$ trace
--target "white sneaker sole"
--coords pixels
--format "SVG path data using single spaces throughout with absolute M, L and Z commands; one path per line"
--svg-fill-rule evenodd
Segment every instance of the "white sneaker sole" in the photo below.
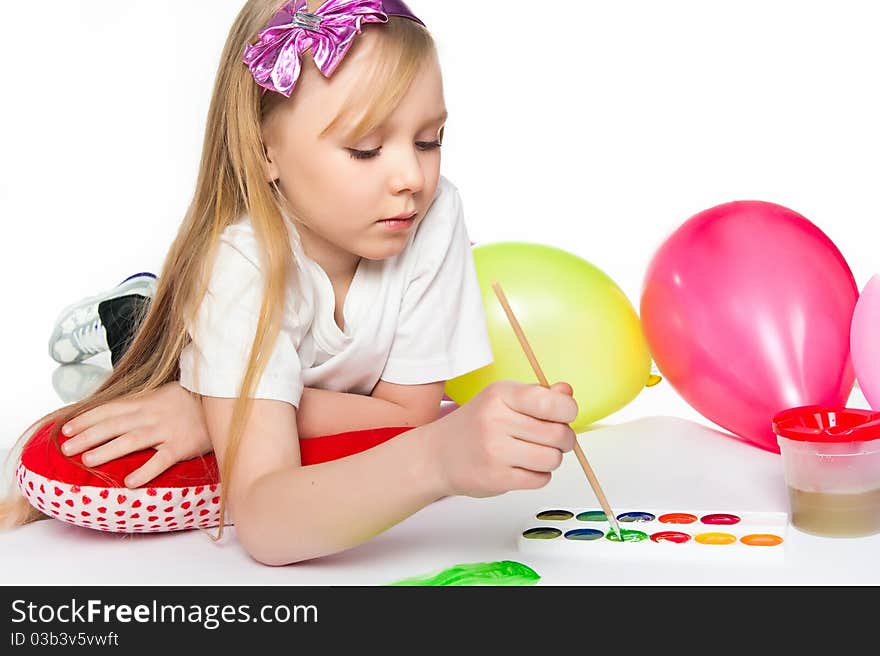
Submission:
M 135 294 L 150 298 L 154 296 L 156 287 L 158 283 L 157 279 L 147 276 L 136 276 L 115 287 L 100 294 L 83 299 L 64 308 L 59 314 L 55 322 L 53 331 L 48 342 L 48 352 L 50 357 L 61 364 L 74 364 L 83 360 L 63 361 L 55 358 L 54 346 L 64 333 L 62 326 L 66 317 L 77 310 L 92 304 L 99 303 L 112 298 Z M 84 360 L 92 356 L 85 356 Z

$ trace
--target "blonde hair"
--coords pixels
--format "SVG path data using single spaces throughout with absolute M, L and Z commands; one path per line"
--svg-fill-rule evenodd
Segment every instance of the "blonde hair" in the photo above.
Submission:
M 54 427 L 50 440 L 57 450 L 60 427 L 72 418 L 117 398 L 136 398 L 179 378 L 179 356 L 189 341 L 187 330 L 206 291 L 215 249 L 224 230 L 246 213 L 251 220 L 260 250 L 265 277 L 262 303 L 254 340 L 234 409 L 221 478 L 220 526 L 215 541 L 221 539 L 230 477 L 255 390 L 277 338 L 284 306 L 286 280 L 294 271 L 284 213 L 287 204 L 276 185 L 267 181 L 266 153 L 262 139 L 262 128 L 275 109 L 287 100 L 280 94 L 262 91 L 241 59 L 246 43 L 254 43 L 258 34 L 284 4 L 282 0 L 248 0 L 237 17 L 226 40 L 212 94 L 195 194 L 161 269 L 157 291 L 127 351 L 98 390 L 86 399 L 54 411 L 33 424 L 19 439 L 9 456 L 17 460 L 33 430 L 52 421 Z M 372 74 L 327 131 L 344 122 L 352 139 L 359 139 L 381 124 L 400 102 L 426 56 L 435 50 L 432 37 L 421 25 L 407 19 L 392 17 L 387 24 L 364 28 L 381 30 Z M 0 528 L 7 528 L 50 517 L 36 510 L 13 485 L 6 499 L 0 500 Z M 303 58 L 303 66 L 314 65 L 307 53 Z M 98 471 L 75 464 L 111 482 Z M 310 11 L 320 3 L 309 0 Z

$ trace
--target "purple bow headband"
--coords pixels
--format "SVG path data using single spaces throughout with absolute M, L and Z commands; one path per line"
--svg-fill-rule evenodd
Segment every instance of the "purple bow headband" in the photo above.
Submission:
M 257 83 L 265 89 L 290 97 L 301 72 L 301 55 L 310 48 L 316 65 L 323 75 L 329 78 L 341 62 L 351 46 L 355 36 L 361 32 L 363 23 L 386 23 L 390 15 L 403 17 L 424 25 L 401 0 L 327 0 L 313 13 L 308 13 L 306 0 L 291 0 L 270 21 L 267 27 L 260 33 L 258 42 L 245 48 L 243 61 L 251 71 Z

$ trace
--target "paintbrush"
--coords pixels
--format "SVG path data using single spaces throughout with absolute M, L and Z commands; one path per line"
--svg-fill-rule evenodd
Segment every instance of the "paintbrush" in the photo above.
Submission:
M 513 312 L 498 281 L 492 283 L 493 289 L 506 314 L 509 321 L 541 385 L 549 390 L 550 386 L 518 321 Z M 616 517 L 611 508 L 595 474 L 579 444 L 576 437 L 574 445 L 574 451 L 591 487 L 597 498 L 609 522 L 617 534 L 618 538 L 623 542 L 623 537 Z

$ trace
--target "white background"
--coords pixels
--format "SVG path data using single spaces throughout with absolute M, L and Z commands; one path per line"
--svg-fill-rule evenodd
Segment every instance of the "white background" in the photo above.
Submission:
M 869 2 L 741 1 L 734 3 L 695 1 L 559 2 L 412 0 L 411 5 L 432 29 L 439 46 L 451 116 L 446 132 L 444 172 L 462 192 L 472 239 L 481 243 L 513 239 L 545 243 L 565 248 L 596 264 L 618 282 L 637 308 L 645 268 L 661 241 L 692 214 L 724 202 L 745 199 L 771 200 L 800 212 L 824 230 L 848 259 L 860 288 L 877 272 L 880 160 L 880 43 L 874 3 Z M 55 366 L 45 347 L 56 315 L 64 305 L 114 285 L 133 272 L 158 269 L 192 195 L 210 92 L 221 48 L 242 0 L 42 0 L 38 3 L 4 1 L 0 7 L 0 94 L 0 216 L 5 230 L 0 268 L 2 315 L 0 338 L 6 372 L 0 379 L 0 447 L 10 445 L 35 418 L 60 405 L 50 383 Z M 608 422 L 653 412 L 648 390 Z M 662 412 L 701 420 L 679 397 L 671 395 Z

